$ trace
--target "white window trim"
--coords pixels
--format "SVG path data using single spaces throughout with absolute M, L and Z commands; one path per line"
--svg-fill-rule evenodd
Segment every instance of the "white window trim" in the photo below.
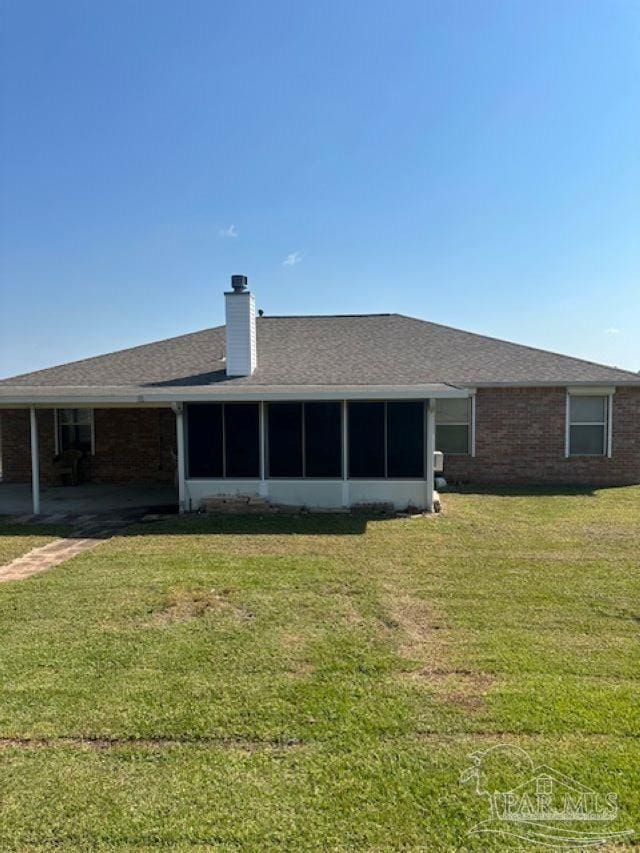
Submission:
M 55 455 L 59 455 L 60 451 L 59 424 L 59 412 L 61 409 L 74 408 L 79 408 L 76 406 L 62 406 L 62 407 L 54 409 L 54 441 Z M 90 409 L 91 446 L 90 455 L 95 456 L 95 432 L 94 409 Z
M 567 388 L 565 412 L 565 458 L 581 458 L 587 456 L 612 458 L 613 444 L 613 396 L 615 392 L 615 387 L 581 387 Z M 572 396 L 597 396 L 606 398 L 606 409 L 603 421 L 591 422 L 576 422 L 576 426 L 603 426 L 605 431 L 604 440 L 604 452 L 600 454 L 570 454 L 570 429 L 571 425 L 570 408 L 570 400 Z
M 470 425 L 471 433 L 471 450 L 470 454 L 473 459 L 476 455 L 476 389 L 471 390 L 471 427 Z
M 464 426 L 468 428 L 468 441 L 466 453 L 450 453 L 445 455 L 456 456 L 468 456 L 472 458 L 476 457 L 476 388 L 468 389 L 470 393 L 470 410 L 469 419 L 463 422 L 448 422 L 445 424 L 438 424 L 437 409 L 437 400 L 435 410 L 435 421 L 436 431 L 438 426 Z

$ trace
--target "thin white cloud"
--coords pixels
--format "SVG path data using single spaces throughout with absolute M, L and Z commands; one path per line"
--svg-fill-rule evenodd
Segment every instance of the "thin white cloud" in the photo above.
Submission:
M 240 235 L 235 225 L 231 224 L 228 228 L 220 229 L 218 233 L 219 237 L 226 238 L 236 238 Z
M 303 259 L 304 255 L 298 251 L 294 251 L 296 252 L 289 253 L 285 259 L 283 260 L 282 265 L 288 267 L 292 267 L 299 263 Z
M 604 334 L 608 335 L 609 336 L 616 336 L 622 334 L 622 331 L 618 328 L 614 327 L 610 327 L 604 330 Z

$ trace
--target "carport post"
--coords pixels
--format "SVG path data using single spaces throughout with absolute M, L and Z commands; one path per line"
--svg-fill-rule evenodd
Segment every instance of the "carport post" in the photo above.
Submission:
M 184 420 L 183 407 L 182 403 L 174 403 L 173 407 L 176 417 L 177 468 L 178 480 L 178 503 L 179 513 L 184 513 L 186 509 L 185 490 L 185 453 L 184 430 Z
M 38 438 L 36 410 L 33 405 L 30 409 L 30 427 L 31 449 L 32 485 L 32 493 L 33 515 L 40 515 L 40 499 L 39 454 Z
M 434 470 L 435 438 L 435 400 L 430 398 L 427 403 L 427 425 L 426 446 L 427 450 L 426 469 L 426 508 L 428 512 L 433 512 Z

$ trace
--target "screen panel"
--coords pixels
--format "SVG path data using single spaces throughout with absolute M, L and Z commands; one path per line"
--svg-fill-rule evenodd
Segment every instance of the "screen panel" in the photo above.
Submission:
M 222 434 L 222 404 L 188 404 L 187 409 L 187 424 L 188 476 L 196 478 L 210 477 L 214 478 L 223 477 L 223 468 L 222 449 L 223 445 Z
M 421 478 L 425 476 L 424 441 L 424 404 L 420 401 L 392 401 L 387 403 L 387 477 L 392 478 Z
M 349 458 L 349 476 L 357 478 L 381 478 L 385 476 L 385 420 L 384 416 L 385 408 L 383 402 L 351 402 L 348 406 L 348 436 Z
M 259 403 L 225 403 L 224 408 L 226 465 L 226 477 L 251 478 L 258 478 L 260 474 L 260 446 Z
M 268 408 L 268 445 L 269 477 L 302 477 L 302 403 L 269 403 Z
M 305 477 L 316 477 L 337 478 L 342 476 L 341 404 L 337 402 L 309 402 L 304 404 L 305 438 Z

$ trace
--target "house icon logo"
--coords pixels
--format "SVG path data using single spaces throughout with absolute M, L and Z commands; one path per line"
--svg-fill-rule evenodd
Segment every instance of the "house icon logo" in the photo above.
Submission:
M 631 839 L 633 830 L 612 831 L 605 824 L 614 822 L 618 817 L 617 794 L 598 792 L 546 765 L 536 765 L 526 751 L 516 746 L 501 744 L 468 755 L 473 763 L 462 772 L 460 780 L 463 784 L 474 783 L 476 793 L 489 801 L 489 817 L 469 830 L 469 835 L 500 835 L 527 842 L 532 845 L 558 849 L 593 847 L 603 844 Z

